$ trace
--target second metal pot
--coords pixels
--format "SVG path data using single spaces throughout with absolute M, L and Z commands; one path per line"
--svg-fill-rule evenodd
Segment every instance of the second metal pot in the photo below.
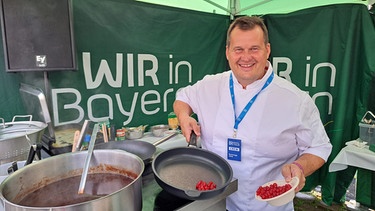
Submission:
M 0 118 L 0 164 L 2 164 L 14 161 L 19 161 L 26 160 L 28 156 L 30 150 L 30 146 L 40 142 L 42 136 L 47 124 L 37 121 L 32 121 L 32 115 L 27 115 L 25 116 L 14 116 L 12 122 L 5 123 L 3 118 Z M 15 121 L 19 118 L 28 118 L 28 121 Z
M 87 152 L 84 151 L 80 152 L 68 153 L 51 157 L 31 164 L 15 172 L 2 182 L 0 186 L 0 197 L 3 202 L 5 210 L 10 211 L 16 210 L 31 211 L 39 210 L 40 211 L 70 211 L 91 210 L 95 211 L 110 210 L 123 210 L 138 211 L 142 209 L 142 174 L 144 170 L 144 163 L 138 156 L 121 150 L 94 150 L 90 165 L 90 174 L 94 174 L 104 170 L 100 166 L 108 166 L 105 171 L 119 173 L 119 172 L 134 176 L 133 181 L 121 189 L 108 194 L 99 198 L 84 202 L 78 203 L 74 203 L 62 206 L 38 207 L 25 206 L 20 205 L 25 196 L 35 193 L 34 191 L 44 187 L 49 184 L 68 178 L 81 175 L 85 159 Z M 45 200 L 52 200 L 57 198 L 68 197 L 57 190 L 53 190 L 49 195 L 50 198 Z M 109 188 L 105 180 L 102 180 L 99 185 Z M 79 187 L 78 186 L 73 189 L 77 192 Z

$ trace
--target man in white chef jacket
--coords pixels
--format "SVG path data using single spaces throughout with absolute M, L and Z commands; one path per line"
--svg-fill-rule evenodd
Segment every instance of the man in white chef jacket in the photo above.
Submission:
M 321 121 L 319 111 L 309 95 L 291 83 L 275 75 L 268 59 L 271 51 L 267 29 L 262 20 L 257 17 L 244 16 L 236 19 L 229 28 L 227 35 L 226 56 L 231 70 L 214 75 L 208 75 L 195 84 L 181 89 L 177 92 L 174 107 L 183 134 L 188 141 L 193 130 L 201 139 L 202 148 L 212 151 L 226 159 L 233 168 L 233 177 L 238 179 L 238 191 L 230 195 L 227 200 L 227 207 L 228 211 L 241 210 L 253 210 L 257 211 L 276 210 L 293 210 L 293 202 L 277 207 L 268 204 L 255 199 L 255 192 L 262 184 L 277 179 L 284 179 L 289 182 L 292 177 L 298 177 L 300 181 L 295 191 L 297 192 L 305 186 L 305 178 L 321 167 L 326 161 L 331 152 L 332 147 Z M 190 116 L 196 112 L 200 124 Z

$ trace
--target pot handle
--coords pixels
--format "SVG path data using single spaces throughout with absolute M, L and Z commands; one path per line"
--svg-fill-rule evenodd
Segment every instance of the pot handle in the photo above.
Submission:
M 27 160 L 26 161 L 24 166 L 25 166 L 32 163 L 35 157 L 36 154 L 39 160 L 41 160 L 41 153 L 42 145 L 38 143 L 38 144 L 31 145 L 30 148 Z
M 7 170 L 8 174 L 9 175 L 18 170 L 18 166 L 17 161 L 16 161 L 12 162 L 12 163 L 10 167 L 9 166 Z
M 30 148 L 27 160 L 26 161 L 25 166 L 32 163 L 35 157 L 36 151 L 36 145 L 31 145 Z
M 1 128 L 5 128 L 5 122 L 3 118 L 0 118 L 0 119 L 2 122 L 0 129 Z
M 32 115 L 15 115 L 12 120 L 12 122 L 15 122 L 16 118 L 29 118 L 29 121 L 32 121 Z

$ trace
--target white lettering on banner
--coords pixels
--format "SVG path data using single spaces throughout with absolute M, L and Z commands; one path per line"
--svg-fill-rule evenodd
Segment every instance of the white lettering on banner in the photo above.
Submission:
M 319 68 L 328 67 L 331 71 L 330 87 L 334 87 L 335 81 L 336 72 L 336 68 L 333 64 L 326 62 L 323 63 L 320 63 L 315 66 L 313 70 L 313 76 L 312 83 L 312 87 L 316 87 L 317 76 L 317 72 Z M 306 65 L 306 73 L 305 86 L 307 87 L 309 86 L 310 78 L 310 65 L 308 62 Z M 311 58 L 310 56 L 306 56 L 307 60 L 310 60 Z
M 305 86 L 307 87 L 309 86 L 310 70 L 310 64 L 308 63 L 306 64 L 305 75 Z M 310 60 L 311 58 L 312 57 L 308 56 L 307 55 L 306 60 Z
M 138 86 L 144 86 L 144 71 L 145 73 L 145 75 L 151 77 L 152 81 L 153 81 L 153 85 L 159 85 L 158 79 L 157 78 L 156 73 L 158 69 L 158 62 L 157 58 L 153 55 L 147 54 L 142 54 L 138 55 Z M 153 64 L 151 69 L 145 71 L 144 68 L 144 65 L 145 61 L 151 61 L 152 65 Z
M 82 53 L 83 59 L 83 65 L 86 84 L 87 89 L 94 89 L 99 87 L 103 81 L 104 75 L 109 85 L 115 88 L 122 88 L 123 70 L 123 53 L 116 53 L 116 80 L 112 75 L 111 71 L 108 64 L 106 60 L 101 60 L 95 80 L 93 80 L 91 65 L 91 57 L 90 53 L 84 52 Z M 146 54 L 138 54 L 138 86 L 144 86 L 144 79 L 145 75 L 151 78 L 155 86 L 159 84 L 156 74 L 158 67 L 158 63 L 157 59 L 154 55 Z M 133 57 L 132 53 L 127 55 L 128 66 L 128 70 L 127 74 L 129 87 L 134 87 L 134 76 Z M 149 60 L 152 64 L 152 68 L 148 70 L 144 70 L 144 63 Z
M 82 119 L 83 121 L 84 114 L 84 110 L 79 105 L 79 104 L 81 100 L 81 95 L 79 91 L 75 89 L 69 88 L 63 88 L 61 89 L 52 89 L 52 100 L 54 124 L 56 126 L 64 125 L 66 124 L 79 123 Z M 76 96 L 76 100 L 74 103 L 70 104 L 65 104 L 62 109 L 73 109 L 77 110 L 79 115 L 77 119 L 62 123 L 60 123 L 59 116 L 59 112 L 57 100 L 57 95 L 60 94 L 72 94 Z
M 54 120 L 55 126 L 57 126 L 74 123 L 78 123 L 82 121 L 85 113 L 83 108 L 80 106 L 82 98 L 81 94 L 78 90 L 71 88 L 62 88 L 60 89 L 52 89 L 52 99 L 54 116 Z M 126 111 L 122 102 L 121 94 L 115 94 L 114 98 L 106 94 L 97 94 L 90 96 L 87 102 L 87 115 L 90 120 L 96 122 L 104 121 L 108 119 L 113 119 L 113 112 L 114 110 L 113 99 L 115 99 L 117 107 L 122 115 L 128 118 L 122 123 L 125 125 L 129 124 L 132 120 L 134 116 L 134 112 L 138 101 L 139 92 L 134 92 L 132 102 L 130 106 L 130 110 Z M 162 105 L 163 111 L 167 111 L 167 96 L 174 91 L 172 87 L 163 94 L 163 100 L 161 100 L 161 94 L 156 90 L 149 90 L 142 94 L 140 98 L 140 106 L 143 113 L 147 115 L 151 115 L 156 113 L 160 111 Z M 76 98 L 75 102 L 71 104 L 64 104 L 63 109 L 65 110 L 72 109 L 77 111 L 79 115 L 76 119 L 70 121 L 64 122 L 60 121 L 59 114 L 58 104 L 59 94 L 66 94 L 75 96 Z M 95 111 L 93 111 L 93 106 L 100 100 L 105 100 L 108 105 L 108 115 L 99 117 L 94 115 Z M 148 110 L 146 106 L 153 105 L 157 105 L 161 103 L 163 102 L 161 106 L 156 108 L 152 110 Z M 146 100 L 146 97 L 149 98 L 153 96 L 156 96 L 150 100 Z
M 175 84 L 178 84 L 179 72 L 179 68 L 182 66 L 186 66 L 188 69 L 188 82 L 191 83 L 192 81 L 192 67 L 190 63 L 186 61 L 181 61 L 177 63 L 174 70 L 175 78 Z M 173 63 L 171 62 L 169 62 L 169 84 L 172 84 L 173 82 Z M 173 57 L 173 55 L 169 55 L 169 58 L 172 59 Z
M 162 93 L 156 90 L 149 90 L 142 94 L 140 98 L 138 92 L 134 92 L 129 112 L 124 108 L 120 94 L 116 94 L 112 97 L 105 94 L 97 94 L 89 97 L 87 104 L 88 118 L 92 121 L 99 121 L 108 119 L 113 119 L 113 115 L 114 108 L 113 101 L 116 100 L 118 109 L 123 116 L 128 117 L 124 122 L 124 126 L 132 121 L 138 100 L 140 100 L 140 107 L 142 112 L 147 115 L 152 115 L 160 111 L 167 112 L 167 96 L 175 91 L 171 88 Z M 82 52 L 83 71 L 87 89 L 96 89 L 102 84 L 105 78 L 107 83 L 114 88 L 119 88 L 126 87 L 123 83 L 123 72 L 127 71 L 127 87 L 135 87 L 134 60 L 134 55 L 130 53 L 126 55 L 127 69 L 123 71 L 124 55 L 121 53 L 116 53 L 116 68 L 115 75 L 112 75 L 110 66 L 106 60 L 102 59 L 100 62 L 96 77 L 93 76 L 93 70 L 91 66 L 91 52 Z M 81 94 L 78 90 L 71 88 L 63 88 L 59 89 L 52 89 L 52 98 L 54 117 L 54 124 L 57 126 L 72 123 L 78 123 L 83 120 L 85 112 L 81 105 Z M 159 63 L 157 57 L 151 54 L 140 54 L 136 55 L 138 68 L 137 70 L 138 80 L 138 87 L 145 86 L 144 82 L 146 77 L 150 77 L 153 83 L 147 86 L 155 86 L 159 85 L 159 81 L 157 74 L 159 67 Z M 76 110 L 79 114 L 76 119 L 64 122 L 60 121 L 58 104 L 59 94 L 71 94 L 76 97 L 76 101 L 71 104 L 62 105 L 64 110 L 71 109 Z M 192 65 L 186 61 L 178 61 L 175 66 L 171 60 L 169 63 L 169 84 L 178 84 L 181 71 L 187 70 L 187 76 L 190 84 L 192 81 Z M 93 106 L 99 99 L 106 100 L 108 107 L 108 116 L 99 117 L 94 115 Z M 148 106 L 160 104 L 162 105 L 152 110 L 147 110 Z M 151 64 L 149 69 L 145 69 L 145 63 Z M 169 59 L 173 59 L 173 55 L 169 55 Z M 130 93 L 126 93 L 128 97 Z
M 116 80 L 113 78 L 108 64 L 106 60 L 101 60 L 97 74 L 95 80 L 93 80 L 91 66 L 91 62 L 90 53 L 87 53 L 83 52 L 83 66 L 86 84 L 87 89 L 94 89 L 98 87 L 99 87 L 103 80 L 104 75 L 105 76 L 107 80 L 109 85 L 115 88 L 119 88 L 123 85 L 122 84 L 123 59 L 122 54 L 118 53 L 116 55 Z
M 141 108 L 143 113 L 147 115 L 151 115 L 157 113 L 160 109 L 161 108 L 157 108 L 152 111 L 148 111 L 146 108 L 147 105 L 151 104 L 155 104 L 160 103 L 160 94 L 155 90 L 148 90 L 142 95 L 141 100 Z M 147 101 L 145 99 L 147 95 L 155 95 L 156 99 L 155 100 L 151 100 Z
M 118 88 L 122 88 L 123 70 L 123 53 L 116 53 L 116 75 L 117 76 L 113 77 L 109 66 L 106 60 L 102 59 L 99 66 L 95 80 L 93 80 L 92 70 L 91 65 L 91 54 L 87 52 L 83 52 L 82 56 L 85 79 L 87 89 L 94 89 L 99 87 L 103 81 L 104 76 L 106 78 L 107 82 L 111 87 Z M 158 70 L 158 61 L 155 55 L 148 54 L 139 54 L 137 58 L 138 60 L 138 86 L 144 86 L 144 77 L 150 77 L 154 85 L 159 85 L 159 81 L 156 74 Z M 173 72 L 175 76 L 175 84 L 178 84 L 179 75 L 179 71 L 182 66 L 186 66 L 188 69 L 188 79 L 190 84 L 192 81 L 192 67 L 190 63 L 186 61 L 179 61 L 175 66 L 173 70 L 173 62 L 169 62 L 169 84 L 173 84 Z M 128 87 L 134 87 L 134 54 L 127 54 L 127 69 Z M 146 70 L 145 69 L 144 65 L 147 61 L 151 63 L 151 68 Z M 170 55 L 169 58 L 172 59 L 174 55 Z
M 328 114 L 332 114 L 332 108 L 333 100 L 333 96 L 328 92 L 319 92 L 315 94 L 312 97 L 313 101 L 316 102 L 316 100 L 318 97 L 322 97 L 326 96 L 328 99 Z
M 280 76 L 291 82 L 292 82 L 290 75 L 292 71 L 293 67 L 293 65 L 292 60 L 286 57 L 275 57 L 274 56 L 273 61 L 274 72 Z M 326 70 L 327 68 L 331 71 L 330 86 L 330 87 L 334 87 L 335 85 L 336 71 L 336 67 L 331 63 L 326 62 L 322 62 L 315 65 L 312 71 L 312 76 L 313 74 L 311 85 L 313 88 L 317 87 L 317 80 L 318 70 L 321 70 L 318 72 L 322 72 L 322 70 L 320 69 Z M 316 92 L 312 97 L 315 103 L 318 97 L 324 97 L 328 99 L 328 114 L 332 114 L 333 97 L 332 96 L 329 92 Z M 308 87 L 310 86 L 310 80 L 311 64 L 307 62 L 305 72 L 305 86 Z M 287 69 L 283 70 L 279 70 L 279 64 L 285 64 Z M 309 61 L 311 60 L 311 56 L 307 56 L 305 60 Z
M 134 67 L 133 58 L 133 54 L 127 54 L 127 62 L 128 64 L 127 68 L 128 72 L 127 70 L 128 83 L 128 87 L 134 87 Z M 92 62 L 90 61 L 89 61 L 90 63 Z
M 89 119 L 95 122 L 99 122 L 106 121 L 108 118 L 113 119 L 113 103 L 111 97 L 107 95 L 103 94 L 97 94 L 90 97 L 89 98 L 87 104 L 88 105 L 87 110 Z M 93 114 L 96 112 L 93 112 L 92 107 L 93 101 L 99 99 L 105 99 L 108 103 L 108 116 L 104 117 L 95 117 Z
M 145 77 L 150 77 L 152 83 L 146 85 L 151 87 L 143 93 L 136 92 L 123 94 L 117 93 L 111 95 L 105 94 L 97 94 L 90 96 L 86 103 L 87 107 L 87 111 L 83 110 L 81 93 L 77 90 L 72 88 L 68 88 L 52 89 L 52 106 L 55 126 L 82 122 L 86 112 L 89 119 L 93 121 L 99 121 L 103 119 L 113 119 L 115 105 L 123 116 L 118 118 L 127 117 L 123 124 L 129 124 L 133 119 L 135 111 L 137 107 L 146 115 L 152 115 L 162 111 L 167 113 L 167 97 L 174 92 L 174 88 L 169 88 L 163 93 L 157 90 L 152 90 L 152 86 L 157 86 L 164 83 L 159 81 L 158 74 L 159 69 L 168 70 L 168 73 L 162 73 L 168 75 L 168 82 L 170 85 L 175 84 L 179 84 L 181 76 L 188 78 L 188 82 L 192 84 L 192 65 L 187 61 L 173 61 L 173 54 L 169 55 L 168 67 L 160 68 L 158 59 L 155 55 L 149 54 L 138 54 L 136 55 L 129 53 L 125 57 L 123 53 L 115 53 L 116 60 L 115 64 L 109 65 L 106 59 L 101 59 L 96 71 L 92 69 L 91 52 L 83 52 L 82 55 L 84 77 L 87 90 L 81 90 L 84 91 L 95 89 L 101 86 L 105 82 L 113 88 L 137 87 L 145 87 Z M 332 63 L 324 62 L 318 63 L 314 66 L 310 65 L 313 61 L 312 57 L 307 55 L 305 70 L 305 87 L 317 88 L 318 74 L 322 75 L 330 71 L 329 87 L 335 87 L 336 68 Z M 275 73 L 289 81 L 292 82 L 291 74 L 293 70 L 293 63 L 291 59 L 286 57 L 274 57 L 272 61 Z M 315 103 L 319 99 L 323 99 L 328 101 L 328 114 L 332 113 L 333 98 L 330 92 L 325 91 L 314 93 L 312 97 Z M 97 112 L 93 111 L 93 106 L 104 100 L 108 106 L 107 116 L 96 116 Z M 64 122 L 60 120 L 59 115 L 64 110 L 71 110 L 77 113 L 77 117 Z M 74 102 L 66 103 L 61 96 L 61 102 L 59 102 L 59 96 L 63 94 L 74 95 Z M 125 109 L 123 103 L 124 97 L 128 98 L 132 98 L 131 104 Z M 122 83 L 125 75 L 127 84 Z M 138 78 L 137 85 L 135 82 L 135 74 Z M 111 67 L 115 67 L 115 71 L 111 71 Z M 127 64 L 124 70 L 124 62 L 128 63 Z M 137 69 L 134 68 L 137 64 Z M 60 108 L 57 104 L 60 103 Z M 106 111 L 100 112 L 105 113 Z
M 167 90 L 166 91 L 163 96 L 163 106 L 164 104 L 163 108 L 163 112 L 167 112 L 167 95 L 171 93 L 173 93 L 173 89 L 171 88 Z
M 137 92 L 135 93 L 134 94 L 133 99 L 131 105 L 130 111 L 128 112 L 123 108 L 122 101 L 119 94 L 115 94 L 116 99 L 117 101 L 118 107 L 121 113 L 122 114 L 127 117 L 130 117 L 126 120 L 125 120 L 123 124 L 126 125 L 130 123 L 133 117 L 134 112 L 136 103 L 137 101 L 138 95 L 139 93 Z
M 287 80 L 291 82 L 292 82 L 290 75 L 290 74 L 292 71 L 292 62 L 289 58 L 285 57 L 277 57 L 273 58 L 273 64 L 274 72 L 280 76 L 280 77 L 284 77 Z M 279 63 L 283 63 L 286 64 L 286 69 L 284 71 L 280 71 L 279 68 Z
M 335 66 L 333 64 L 329 63 L 321 63 L 317 65 L 316 65 L 313 70 L 313 77 L 312 86 L 315 87 L 316 87 L 317 76 L 317 72 L 319 68 L 325 67 L 329 67 L 331 71 L 331 75 L 330 86 L 333 87 L 334 87 L 335 82 L 336 70 Z

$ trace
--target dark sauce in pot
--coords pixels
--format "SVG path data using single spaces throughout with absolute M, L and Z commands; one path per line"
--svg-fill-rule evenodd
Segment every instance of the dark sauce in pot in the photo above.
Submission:
M 17 204 L 32 207 L 55 207 L 75 204 L 92 200 L 102 197 L 117 191 L 131 183 L 134 180 L 124 175 L 109 173 L 96 173 L 94 174 L 88 174 L 85 186 L 85 194 L 78 194 L 79 184 L 81 179 L 81 175 L 60 180 L 42 187 L 39 189 L 27 195 Z

